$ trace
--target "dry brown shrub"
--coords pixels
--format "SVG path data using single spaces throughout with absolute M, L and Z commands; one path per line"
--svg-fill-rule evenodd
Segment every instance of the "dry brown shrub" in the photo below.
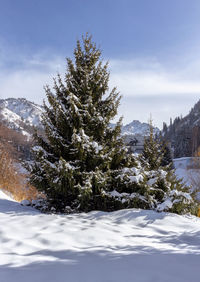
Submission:
M 27 175 L 20 173 L 20 172 L 16 167 L 15 162 L 11 156 L 11 153 L 13 149 L 8 143 L 6 146 L 2 143 L 0 143 L 0 188 L 4 190 L 6 192 L 12 195 L 13 198 L 18 201 L 21 201 L 25 199 L 30 200 L 37 199 L 40 195 L 36 189 L 35 187 L 29 185 L 27 181 Z

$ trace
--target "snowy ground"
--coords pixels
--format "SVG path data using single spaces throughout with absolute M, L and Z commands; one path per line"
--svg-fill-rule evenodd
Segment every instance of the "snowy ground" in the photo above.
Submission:
M 95 212 L 64 216 L 60 215 L 45 215 L 29 207 L 24 207 L 12 200 L 0 191 L 0 282 L 59 282 L 63 281 L 70 282 L 141 282 L 145 281 L 162 282 L 195 282 L 200 281 L 200 219 L 188 216 L 178 216 L 174 214 L 159 213 L 134 209 L 115 212 L 111 213 Z
M 190 157 L 184 157 L 182 158 L 178 158 L 173 160 L 175 168 L 176 168 L 176 173 L 177 177 L 183 179 L 183 182 L 190 186 L 191 186 L 195 189 L 197 189 L 200 191 L 200 158 L 198 162 L 196 159 L 198 158 Z M 200 193 L 199 191 L 197 194 L 197 198 L 200 202 Z M 198 168 L 194 168 L 193 166 L 198 164 Z
M 188 185 L 191 185 L 191 181 L 190 176 L 191 171 L 194 172 L 196 171 L 193 169 L 188 169 L 192 164 L 192 159 L 194 158 L 188 157 L 184 157 L 182 158 L 178 158 L 173 160 L 174 166 L 176 169 L 176 174 L 179 178 L 183 178 L 184 182 Z
M 179 178 L 183 178 L 183 181 L 188 185 L 192 185 L 193 183 L 193 178 L 195 178 L 195 176 L 199 179 L 199 183 L 200 185 L 200 161 L 198 162 L 194 160 L 198 158 L 190 157 L 184 157 L 182 158 L 178 158 L 173 160 L 174 166 L 176 170 L 176 174 Z M 198 164 L 199 167 L 197 168 L 192 167 L 196 164 Z

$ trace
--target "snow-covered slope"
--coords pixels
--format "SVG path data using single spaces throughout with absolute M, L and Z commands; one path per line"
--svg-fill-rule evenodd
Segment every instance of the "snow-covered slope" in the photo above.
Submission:
M 40 106 L 23 98 L 19 98 L 17 99 L 13 98 L 10 98 L 6 99 L 0 99 L 0 116 L 3 122 L 9 127 L 13 129 L 16 129 L 20 131 L 25 134 L 27 129 L 28 131 L 28 127 L 36 126 L 37 128 L 41 128 L 41 115 L 43 110 L 42 106 Z
M 149 282 L 153 281 L 164 282 L 199 282 L 200 243 L 200 218 L 185 216 L 133 209 L 129 210 L 123 210 L 111 213 L 99 212 L 94 212 L 70 215 L 50 215 L 42 214 L 29 207 L 24 207 L 11 200 L 0 191 L 0 282 L 34 282 L 38 281 L 47 282 L 59 282 L 63 281 L 76 282 L 133 282 Z
M 149 124 L 147 123 L 141 123 L 141 122 L 137 120 L 133 120 L 132 122 L 122 127 L 122 134 L 125 135 L 140 135 L 145 136 L 149 135 Z M 159 129 L 156 127 L 154 127 L 154 134 L 159 133 Z
M 197 192 L 197 198 L 200 203 L 200 187 L 199 188 L 200 182 L 200 160 L 199 158 L 191 157 L 184 157 L 182 158 L 178 158 L 173 160 L 175 169 L 176 169 L 176 174 L 179 179 L 182 179 L 185 184 L 192 187 L 194 190 L 198 190 L 199 192 Z
M 165 123 L 163 127 L 163 132 L 162 132 L 165 139 L 170 143 L 172 148 L 173 148 L 175 158 L 188 157 L 195 155 L 195 154 L 198 150 L 200 146 L 200 100 L 199 100 L 190 111 L 189 114 L 184 117 L 180 116 L 181 117 L 176 117 L 173 122 L 171 121 L 169 126 L 168 127 Z

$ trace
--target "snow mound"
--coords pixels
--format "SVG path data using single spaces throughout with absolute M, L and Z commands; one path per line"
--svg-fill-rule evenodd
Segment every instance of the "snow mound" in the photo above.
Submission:
M 110 282 L 155 281 L 192 282 L 199 281 L 200 235 L 200 219 L 192 216 L 179 216 L 174 214 L 158 213 L 147 210 L 130 209 L 109 213 L 96 211 L 94 212 L 69 215 L 50 215 L 42 214 L 30 207 L 22 206 L 0 191 L 0 282 L 7 282 L 33 282 L 37 281 L 48 282 L 60 281 L 79 282 Z
M 19 203 L 23 206 L 30 206 L 31 204 L 32 203 L 28 200 L 23 200 Z

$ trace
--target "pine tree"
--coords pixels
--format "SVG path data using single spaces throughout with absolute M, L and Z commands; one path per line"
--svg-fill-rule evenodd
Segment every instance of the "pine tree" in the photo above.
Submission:
M 150 131 L 149 136 L 145 139 L 143 152 L 139 158 L 140 161 L 143 168 L 143 175 L 145 182 L 143 195 L 148 203 L 147 208 L 152 209 L 159 211 L 167 211 L 174 212 L 180 214 L 190 212 L 196 215 L 197 209 L 197 204 L 191 194 L 190 188 L 183 184 L 181 180 L 177 179 L 175 172 L 172 168 L 172 163 L 166 160 L 166 145 L 158 140 L 154 135 L 153 130 L 152 121 L 150 121 Z
M 172 156 L 172 152 L 170 147 L 169 144 L 164 141 L 163 142 L 161 138 L 161 149 L 163 152 L 162 160 L 161 165 L 162 167 L 169 166 L 172 168 L 174 167 L 173 164 Z
M 156 142 L 153 130 L 152 120 L 150 118 L 149 125 L 149 135 L 145 137 L 143 151 L 141 157 L 140 155 L 140 160 L 143 167 L 144 167 L 148 170 L 154 170 L 158 169 L 161 165 L 162 159 L 162 149 L 159 143 L 157 142 Z
M 108 85 L 109 80 L 108 63 L 104 64 L 101 58 L 101 52 L 92 41 L 92 37 L 85 35 L 82 42 L 78 41 L 74 53 L 74 61 L 67 58 L 67 71 L 63 80 L 59 74 L 55 80 L 53 90 L 49 86 L 45 87 L 48 104 L 44 104 L 43 124 L 45 132 L 45 137 L 35 133 L 35 140 L 38 145 L 33 148 L 34 160 L 28 168 L 31 174 L 30 181 L 36 188 L 46 196 L 47 210 L 52 208 L 56 211 L 67 212 L 88 211 L 96 209 L 109 211 L 124 208 L 140 208 L 171 211 L 179 213 L 187 212 L 196 207 L 189 193 L 188 188 L 183 186 L 176 178 L 168 165 L 162 167 L 163 153 L 160 144 L 155 140 L 152 127 L 149 136 L 145 141 L 143 154 L 137 161 L 133 155 L 127 154 L 127 149 L 124 144 L 124 139 L 120 137 L 121 129 L 121 118 L 113 129 L 109 124 L 117 113 L 120 97 L 115 87 L 110 93 Z
M 133 166 L 132 157 L 127 155 L 127 150 L 124 145 L 123 140 L 120 136 L 121 128 L 121 118 L 114 128 L 109 127 L 110 122 L 117 113 L 117 109 L 121 98 L 115 88 L 108 94 L 109 89 L 108 84 L 109 80 L 108 63 L 104 64 L 101 58 L 101 52 L 92 41 L 91 37 L 87 35 L 83 38 L 83 42 L 77 41 L 77 45 L 74 51 L 74 62 L 68 58 L 67 61 L 67 71 L 63 81 L 60 75 L 54 81 L 54 87 L 52 91 L 48 85 L 45 88 L 48 104 L 44 104 L 43 124 L 45 131 L 45 138 L 35 135 L 37 145 L 33 150 L 35 160 L 29 169 L 31 173 L 30 181 L 37 189 L 45 194 L 47 198 L 48 205 L 59 211 L 71 210 L 78 211 L 87 211 L 95 209 L 108 209 L 106 199 L 107 192 L 112 191 L 115 180 L 125 166 Z M 119 185 L 123 182 L 118 178 Z

